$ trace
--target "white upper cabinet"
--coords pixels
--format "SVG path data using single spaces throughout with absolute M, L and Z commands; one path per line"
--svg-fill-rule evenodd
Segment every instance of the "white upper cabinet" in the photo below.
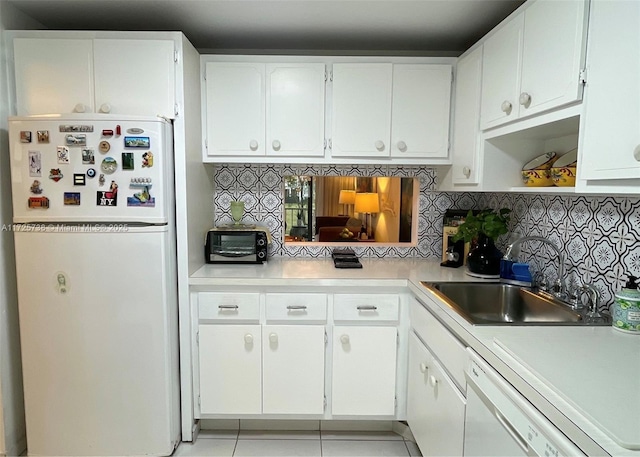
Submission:
M 324 156 L 325 76 L 325 64 L 297 64 L 266 64 L 267 89 L 266 94 L 266 155 L 320 156 Z
M 451 65 L 397 64 L 393 67 L 393 74 L 391 144 L 391 157 L 403 157 L 424 158 L 431 157 L 446 158 L 448 154 L 450 106 L 452 74 L 452 69 Z
M 346 63 L 333 65 L 333 101 L 332 124 L 332 156 L 390 157 L 391 112 L 392 102 L 392 63 Z
M 482 45 L 472 52 L 460 59 L 457 64 L 454 113 L 452 156 L 452 162 L 451 175 L 453 184 L 479 184 L 479 155 L 480 145 L 479 126 L 481 91 L 482 73 Z
M 175 117 L 175 57 L 173 40 L 78 39 L 22 38 L 14 38 L 14 51 L 17 115 L 33 115 L 37 114 L 97 112 L 128 115 L 160 115 L 170 118 Z
M 485 129 L 571 103 L 582 98 L 582 85 L 579 75 L 583 65 L 586 24 L 585 0 L 556 1 L 552 0 L 535 0 L 522 12 L 503 25 L 484 44 L 481 127 Z
M 585 110 L 579 161 L 579 178 L 587 180 L 640 178 L 640 2 L 628 1 L 597 1 L 591 3 L 590 22 L 587 62 L 587 80 L 585 100 Z M 629 191 L 638 193 L 637 185 Z
M 79 112 L 94 112 L 93 46 L 92 40 L 70 39 L 47 39 L 15 38 L 14 43 L 14 54 L 17 112 L 18 116 Z
M 206 95 L 206 121 L 207 154 L 211 156 L 221 155 L 256 156 L 265 155 L 265 64 L 237 62 L 208 62 L 205 69 L 206 75 L 205 87 Z
M 94 41 L 95 107 L 95 111 L 103 113 L 152 115 L 160 115 L 170 118 L 175 117 L 175 62 L 173 41 L 163 40 L 133 40 L 102 39 Z

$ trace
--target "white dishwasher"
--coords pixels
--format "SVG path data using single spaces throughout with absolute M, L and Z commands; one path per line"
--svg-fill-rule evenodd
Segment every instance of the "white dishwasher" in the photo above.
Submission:
M 466 348 L 471 357 L 465 374 L 467 381 L 467 401 L 465 421 L 464 456 L 510 457 L 521 456 L 584 456 L 585 454 L 578 448 L 503 378 L 477 354 L 473 350 Z

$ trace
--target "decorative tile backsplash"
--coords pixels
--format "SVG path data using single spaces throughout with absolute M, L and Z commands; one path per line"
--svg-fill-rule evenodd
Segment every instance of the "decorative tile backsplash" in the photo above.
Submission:
M 499 208 L 506 207 L 512 209 L 511 238 L 504 236 L 498 241 L 498 247 L 504 250 L 510 241 L 521 236 L 537 235 L 549 238 L 563 251 L 570 282 L 594 283 L 601 292 L 603 308 L 613 302 L 613 294 L 621 288 L 628 273 L 640 276 L 640 199 L 636 197 L 597 197 L 500 193 L 452 193 L 436 191 L 436 174 L 434 169 L 418 166 L 401 167 L 382 165 L 363 166 L 250 164 L 215 166 L 214 224 L 231 223 L 230 202 L 238 199 L 245 203 L 245 220 L 259 221 L 270 229 L 273 239 L 270 249 L 270 256 L 329 257 L 332 248 L 310 244 L 306 246 L 293 246 L 283 243 L 284 221 L 283 177 L 289 175 L 352 176 L 386 176 L 415 177 L 420 180 L 417 247 L 357 247 L 356 252 L 362 257 L 409 257 L 440 258 L 442 250 L 442 222 L 445 211 L 450 208 L 461 209 Z M 553 279 L 557 268 L 557 262 L 551 250 L 540 243 L 533 242 L 523 244 L 520 260 L 530 262 L 534 270 L 543 272 Z

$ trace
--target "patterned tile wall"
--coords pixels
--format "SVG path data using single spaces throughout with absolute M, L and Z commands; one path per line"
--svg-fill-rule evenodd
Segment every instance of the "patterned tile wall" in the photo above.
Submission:
M 388 176 L 415 177 L 420 180 L 418 227 L 418 244 L 413 247 L 357 247 L 357 253 L 362 257 L 414 257 L 439 258 L 442 251 L 442 217 L 448 208 L 468 209 L 508 207 L 512 209 L 511 238 L 504 236 L 498 241 L 498 247 L 504 250 L 510 241 L 523 235 L 537 235 L 547 237 L 563 249 L 569 282 L 594 283 L 601 292 L 604 308 L 613 301 L 613 294 L 623 286 L 625 274 L 630 273 L 640 277 L 640 199 L 636 197 L 598 197 L 495 193 L 448 193 L 435 191 L 436 179 L 435 170 L 424 167 L 399 167 L 383 165 L 358 166 L 254 165 L 215 165 L 214 224 L 231 223 L 230 202 L 237 199 L 245 202 L 245 220 L 258 221 L 268 226 L 273 236 L 270 256 L 299 256 L 322 257 L 330 256 L 331 248 L 320 246 L 292 246 L 283 244 L 283 175 L 359 176 Z M 533 241 L 523 245 L 520 260 L 530 262 L 533 270 L 544 272 L 553 281 L 557 264 L 553 251 Z

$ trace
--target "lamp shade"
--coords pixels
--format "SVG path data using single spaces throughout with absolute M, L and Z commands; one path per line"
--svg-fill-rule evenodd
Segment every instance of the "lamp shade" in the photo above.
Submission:
M 360 213 L 379 213 L 379 199 L 377 193 L 356 193 L 355 198 L 355 204 L 354 211 Z
M 340 190 L 339 199 L 339 204 L 353 204 L 355 203 L 356 195 L 356 191 L 354 190 Z

